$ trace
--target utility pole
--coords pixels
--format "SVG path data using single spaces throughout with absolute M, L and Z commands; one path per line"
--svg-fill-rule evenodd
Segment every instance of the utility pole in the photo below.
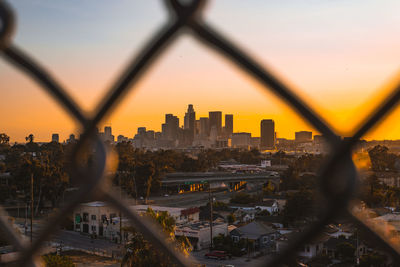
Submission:
M 211 190 L 211 186 L 210 182 L 208 182 L 209 186 L 209 195 L 210 211 L 210 252 L 212 251 L 213 245 L 213 234 L 212 230 L 213 224 L 213 203 Z
M 119 216 L 120 220 L 119 225 L 119 233 L 120 241 L 119 239 L 120 243 L 119 241 L 120 245 L 122 242 L 122 222 L 121 209 L 119 209 Z M 120 194 L 120 201 L 122 201 L 122 189 L 121 178 L 121 174 L 119 177 Z
M 33 210 L 34 202 L 33 204 L 34 199 L 33 196 L 34 188 L 33 186 L 34 182 L 33 173 L 31 173 L 31 217 L 30 234 L 30 240 L 32 244 L 33 236 Z

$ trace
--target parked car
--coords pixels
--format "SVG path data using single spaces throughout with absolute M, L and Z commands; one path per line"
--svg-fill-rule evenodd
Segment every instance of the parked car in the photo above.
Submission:
M 205 257 L 208 258 L 214 259 L 223 260 L 230 258 L 231 258 L 231 254 L 230 254 L 225 251 L 212 251 L 210 252 L 205 254 Z

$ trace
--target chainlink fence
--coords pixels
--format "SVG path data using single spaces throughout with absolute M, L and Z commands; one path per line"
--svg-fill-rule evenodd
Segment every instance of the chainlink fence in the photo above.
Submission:
M 108 202 L 127 216 L 139 232 L 162 252 L 166 254 L 179 266 L 192 266 L 196 263 L 194 259 L 183 255 L 167 240 L 159 226 L 129 209 L 127 203 L 107 191 L 102 184 L 109 170 L 110 153 L 95 133 L 96 125 L 110 112 L 129 90 L 134 90 L 136 83 L 158 56 L 182 34 L 189 34 L 210 49 L 219 53 L 260 82 L 266 90 L 272 91 L 289 105 L 326 138 L 332 152 L 328 159 L 322 167 L 319 174 L 320 189 L 326 201 L 318 220 L 305 229 L 271 260 L 261 264 L 264 266 L 293 265 L 295 252 L 321 232 L 324 226 L 339 216 L 346 214 L 357 224 L 376 238 L 381 246 L 390 254 L 395 262 L 400 262 L 400 252 L 399 245 L 392 242 L 369 226 L 361 219 L 350 211 L 349 204 L 355 196 L 357 172 L 351 158 L 351 152 L 357 141 L 395 107 L 400 99 L 400 84 L 397 84 L 392 93 L 376 110 L 369 115 L 362 125 L 358 126 L 352 138 L 341 141 L 329 125 L 311 108 L 304 103 L 290 88 L 232 42 L 203 20 L 202 15 L 207 0 L 194 0 L 183 3 L 177 0 L 163 0 L 170 18 L 161 29 L 154 33 L 152 38 L 144 45 L 142 50 L 130 62 L 100 104 L 96 114 L 92 117 L 86 114 L 82 110 L 68 94 L 49 74 L 43 67 L 26 53 L 12 43 L 15 22 L 12 8 L 4 1 L 0 0 L 0 48 L 2 57 L 34 80 L 79 122 L 83 133 L 71 156 L 72 167 L 69 172 L 71 179 L 83 182 L 75 197 L 60 210 L 57 215 L 52 217 L 31 245 L 24 243 L 9 225 L 4 217 L 0 216 L 0 226 L 7 240 L 19 251 L 18 266 L 37 266 L 36 257 L 48 238 L 57 231 L 57 227 L 76 206 L 93 196 Z M 96 151 L 94 161 L 90 166 L 82 164 L 80 160 L 85 151 Z

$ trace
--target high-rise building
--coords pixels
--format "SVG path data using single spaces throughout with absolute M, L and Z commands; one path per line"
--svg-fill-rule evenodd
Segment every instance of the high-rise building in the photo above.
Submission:
M 298 142 L 311 142 L 312 140 L 312 132 L 308 131 L 298 131 L 300 132 L 295 132 L 295 141 Z
M 232 136 L 233 130 L 233 114 L 226 114 L 225 117 L 225 133 L 227 137 L 228 137 Z
M 74 134 L 70 134 L 69 139 L 67 139 L 67 143 L 75 142 L 75 135 Z
M 187 112 L 185 113 L 184 120 L 184 129 L 187 130 L 185 129 L 189 130 L 188 135 L 189 139 L 193 139 L 194 138 L 195 130 L 195 122 L 196 118 L 194 109 L 192 104 L 190 104 L 189 103 Z
M 143 137 L 146 133 L 146 127 L 138 127 L 137 134 L 142 136 L 143 134 Z
M 165 135 L 166 139 L 171 140 L 176 140 L 178 137 L 179 123 L 179 119 L 178 117 L 173 115 L 174 114 L 166 114 L 165 117 Z
M 232 139 L 231 144 L 233 148 L 240 148 L 249 149 L 251 145 L 251 133 L 241 132 L 237 133 L 232 134 Z
M 263 149 L 274 149 L 275 145 L 275 128 L 274 121 L 270 119 L 266 119 L 261 121 L 261 136 L 260 148 Z
M 110 126 L 106 126 L 105 128 L 104 126 L 104 140 L 113 143 L 115 138 L 114 137 L 112 134 L 112 128 Z
M 215 127 L 218 135 L 221 135 L 222 131 L 222 112 L 220 111 L 211 111 L 213 112 L 209 112 L 209 126 L 211 130 L 214 125 Z
M 60 143 L 59 142 L 59 134 L 52 134 L 52 142 Z
M 104 126 L 104 134 L 107 136 L 111 136 L 112 134 L 112 128 L 110 126 L 106 126 L 105 128 Z
M 200 120 L 200 134 L 202 137 L 206 137 L 209 136 L 210 132 L 209 122 L 209 118 L 205 117 L 201 117 Z

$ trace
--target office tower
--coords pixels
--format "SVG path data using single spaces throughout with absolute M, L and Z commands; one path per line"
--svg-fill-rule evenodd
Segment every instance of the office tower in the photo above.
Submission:
M 143 137 L 146 133 L 146 127 L 138 127 L 137 134 L 142 136 L 143 134 Z
M 195 112 L 191 103 L 190 105 L 189 103 L 187 112 L 185 113 L 184 120 L 184 127 L 185 131 L 187 129 L 189 130 L 188 137 L 192 139 L 194 138 L 195 130 L 195 120 L 196 120 L 195 116 Z
M 225 117 L 225 133 L 227 137 L 230 137 L 232 135 L 233 131 L 233 115 L 231 114 L 226 114 Z
M 251 133 L 241 132 L 237 133 L 232 134 L 232 139 L 231 144 L 233 148 L 240 148 L 249 149 L 251 145 Z
M 314 135 L 314 141 L 316 144 L 320 144 L 324 142 L 324 136 L 322 135 Z
M 75 135 L 74 134 L 70 134 L 69 139 L 67 139 L 67 143 L 70 143 L 75 141 Z
M 147 139 L 150 140 L 154 140 L 155 138 L 155 134 L 154 130 L 148 130 L 150 131 L 146 131 L 145 134 Z
M 295 132 L 295 141 L 298 142 L 311 142 L 312 140 L 312 132 L 308 131 L 298 131 L 300 132 Z
M 199 135 L 200 133 L 200 120 L 195 120 L 195 135 Z
M 212 111 L 214 112 L 209 112 L 209 126 L 211 130 L 214 125 L 215 127 L 218 135 L 221 135 L 222 131 L 222 112 L 220 111 Z
M 114 136 L 112 134 L 112 128 L 110 126 L 106 126 L 105 128 L 104 126 L 104 140 L 107 141 L 111 142 L 112 144 L 114 141 Z
M 179 123 L 179 119 L 178 117 L 173 115 L 174 114 L 166 114 L 165 117 L 165 133 L 166 139 L 171 140 L 176 140 L 178 137 Z
M 260 148 L 263 149 L 274 149 L 275 145 L 275 128 L 274 121 L 270 119 L 266 119 L 261 121 L 261 137 Z
M 111 136 L 112 134 L 112 128 L 110 126 L 106 126 L 105 128 L 104 126 L 104 134 L 107 136 Z
M 209 122 L 209 118 L 205 117 L 201 117 L 200 120 L 200 134 L 202 137 L 206 137 L 209 136 L 210 131 Z
M 52 142 L 56 142 L 59 143 L 59 134 L 52 134 Z

